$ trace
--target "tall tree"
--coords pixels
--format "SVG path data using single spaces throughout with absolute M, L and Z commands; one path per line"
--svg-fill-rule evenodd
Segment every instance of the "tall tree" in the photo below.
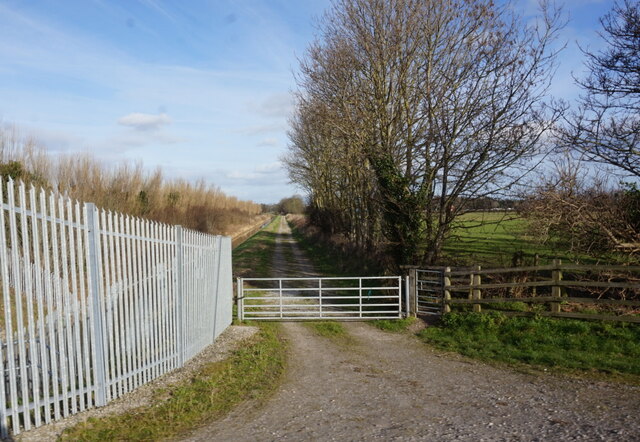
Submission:
M 586 66 L 590 73 L 585 79 L 577 80 L 583 91 L 579 109 L 567 119 L 567 123 L 560 131 L 561 139 L 564 145 L 577 149 L 593 161 L 614 166 L 636 177 L 640 177 L 640 1 L 625 0 L 614 4 L 612 10 L 601 19 L 602 30 L 600 34 L 606 45 L 604 50 L 597 52 L 584 51 L 587 58 Z
M 311 162 L 297 154 L 303 151 L 328 162 L 327 169 L 342 172 L 353 166 L 345 163 L 350 161 L 371 184 L 347 197 L 354 200 L 376 199 L 377 221 L 368 228 L 376 229 L 397 264 L 435 263 L 456 216 L 466 211 L 465 202 L 503 191 L 521 179 L 528 162 L 537 154 L 540 138 L 558 116 L 545 107 L 544 99 L 551 77 L 555 53 L 550 47 L 559 26 L 559 14 L 544 6 L 544 14 L 537 24 L 528 27 L 507 7 L 497 7 L 489 0 L 337 0 L 321 24 L 322 36 L 311 47 L 301 64 L 299 106 L 292 130 L 289 168 L 293 181 L 308 181 L 307 167 Z M 356 211 L 351 218 L 355 223 L 365 223 L 365 213 Z M 309 118 L 309 109 L 323 110 L 321 119 Z

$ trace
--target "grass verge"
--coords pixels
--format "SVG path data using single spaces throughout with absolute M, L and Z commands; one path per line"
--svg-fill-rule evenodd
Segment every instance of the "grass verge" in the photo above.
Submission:
M 417 334 L 422 340 L 440 349 L 459 352 L 464 355 L 486 361 L 498 361 L 514 364 L 523 363 L 540 367 L 550 367 L 579 374 L 607 374 L 609 378 L 640 383 L 640 328 L 635 324 L 595 322 L 565 319 L 509 317 L 499 313 L 476 314 L 472 313 L 451 313 L 444 316 L 438 326 L 428 327 Z
M 335 321 L 314 321 L 310 322 L 305 322 L 304 325 L 318 335 L 326 338 L 339 345 L 345 346 L 353 343 L 353 337 L 348 334 L 343 324 Z
M 286 350 L 275 324 L 260 324 L 260 333 L 252 342 L 238 350 L 227 360 L 206 366 L 196 373 L 190 381 L 168 389 L 156 391 L 158 397 L 167 398 L 154 407 L 147 407 L 135 410 L 128 413 L 99 419 L 91 419 L 65 431 L 62 440 L 96 441 L 101 440 L 157 440 L 176 436 L 202 424 L 208 420 L 217 418 L 227 413 L 238 403 L 251 399 L 260 400 L 269 396 L 279 384 L 285 368 Z
M 270 276 L 278 228 L 281 217 L 277 215 L 268 226 L 261 230 L 241 244 L 233 250 L 233 257 L 234 275 L 238 277 L 266 277 Z
M 407 331 L 408 328 L 418 320 L 414 317 L 407 317 L 407 318 L 388 320 L 376 320 L 371 322 L 371 326 L 372 325 L 382 330 L 392 332 L 402 332 Z

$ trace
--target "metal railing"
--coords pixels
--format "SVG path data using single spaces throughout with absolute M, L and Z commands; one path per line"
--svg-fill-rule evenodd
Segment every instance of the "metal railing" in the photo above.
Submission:
M 444 272 L 441 270 L 423 270 L 417 269 L 415 282 L 416 286 L 416 312 L 420 315 L 441 315 L 443 308 L 442 302 L 444 290 Z
M 238 316 L 240 320 L 315 320 L 319 319 L 348 320 L 396 319 L 402 316 L 401 302 L 402 277 L 349 277 L 283 278 L 238 278 Z
M 232 322 L 231 242 L 229 238 L 210 235 L 97 209 L 93 204 L 76 202 L 62 196 L 0 179 L 0 276 L 1 282 L 0 345 L 0 435 L 6 437 L 10 431 L 15 434 L 96 406 L 100 406 L 183 364 L 210 343 Z

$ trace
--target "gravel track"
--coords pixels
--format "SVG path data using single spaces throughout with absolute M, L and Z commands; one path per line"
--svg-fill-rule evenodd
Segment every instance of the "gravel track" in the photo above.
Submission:
M 640 406 L 640 389 L 636 387 L 577 379 L 551 374 L 524 374 L 505 368 L 500 368 L 433 350 L 410 335 L 386 333 L 363 323 L 344 323 L 355 343 L 349 346 L 339 345 L 317 335 L 299 323 L 283 323 L 283 330 L 290 345 L 289 368 L 282 386 L 267 404 L 261 407 L 248 403 L 223 419 L 198 430 L 187 439 L 192 441 L 227 440 L 239 441 L 300 440 L 506 440 L 540 441 L 555 440 L 640 440 L 640 421 L 637 416 Z M 274 259 L 274 276 L 314 276 L 313 268 L 296 245 L 285 222 L 281 226 Z M 292 247 L 297 265 L 287 265 L 283 247 Z

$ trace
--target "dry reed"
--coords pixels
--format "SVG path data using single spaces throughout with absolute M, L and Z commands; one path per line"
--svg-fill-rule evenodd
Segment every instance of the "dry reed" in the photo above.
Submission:
M 101 161 L 91 154 L 60 155 L 51 153 L 33 137 L 22 135 L 14 126 L 0 125 L 0 174 L 60 192 L 80 201 L 92 202 L 103 208 L 172 224 L 177 224 L 206 233 L 230 235 L 239 228 L 251 223 L 255 217 L 261 213 L 261 206 L 251 201 L 243 201 L 222 192 L 218 187 L 208 184 L 203 180 L 192 182 L 182 179 L 170 179 L 164 176 L 160 168 L 151 172 L 145 171 L 141 162 L 122 162 L 113 166 Z

